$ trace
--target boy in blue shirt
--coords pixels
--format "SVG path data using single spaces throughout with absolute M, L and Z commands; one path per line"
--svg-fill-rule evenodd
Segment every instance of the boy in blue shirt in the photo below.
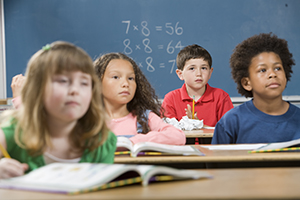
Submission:
M 238 92 L 243 96 L 248 97 L 252 97 L 252 100 L 232 109 L 225 114 L 216 125 L 212 142 L 212 144 L 247 143 L 264 143 L 283 142 L 300 138 L 300 109 L 297 107 L 282 99 L 282 93 L 286 87 L 287 81 L 289 81 L 292 73 L 292 67 L 295 63 L 288 48 L 287 41 L 279 38 L 272 33 L 268 34 L 264 34 L 255 35 L 245 40 L 241 43 L 237 45 L 230 59 L 230 63 L 232 76 L 237 85 Z

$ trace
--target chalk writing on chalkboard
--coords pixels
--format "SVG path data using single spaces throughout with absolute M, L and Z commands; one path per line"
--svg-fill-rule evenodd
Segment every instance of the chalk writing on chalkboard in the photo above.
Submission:
M 148 21 L 143 21 L 139 24 L 132 24 L 130 20 L 125 20 L 121 23 L 126 25 L 124 31 L 126 36 L 130 36 L 131 32 L 139 32 L 143 35 L 144 39 L 141 39 L 140 43 L 136 42 L 133 44 L 131 39 L 127 37 L 123 40 L 124 47 L 123 52 L 129 56 L 136 51 L 141 51 L 147 54 L 147 56 L 144 62 L 139 62 L 138 65 L 142 68 L 146 68 L 148 72 L 153 72 L 157 69 L 153 64 L 154 59 L 151 55 L 154 51 L 158 50 L 159 51 L 163 51 L 172 56 L 177 48 L 179 51 L 184 47 L 181 42 L 181 40 L 174 41 L 172 38 L 168 41 L 168 44 L 160 43 L 154 46 L 152 45 L 151 41 L 150 36 L 153 31 L 157 33 L 170 35 L 170 36 L 174 35 L 179 36 L 183 34 L 184 29 L 180 25 L 179 21 L 174 24 L 169 22 L 162 25 L 156 25 L 152 30 L 148 25 Z M 165 68 L 166 66 L 170 67 L 170 74 L 175 70 L 176 66 L 176 53 L 173 59 L 167 60 L 167 63 L 161 62 L 158 65 L 159 68 Z

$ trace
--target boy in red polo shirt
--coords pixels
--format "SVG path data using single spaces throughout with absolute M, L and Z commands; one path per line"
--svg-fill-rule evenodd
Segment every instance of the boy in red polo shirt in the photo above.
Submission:
M 195 102 L 194 107 L 194 118 L 196 119 L 203 120 L 204 126 L 214 127 L 220 118 L 229 110 L 234 107 L 229 96 L 226 92 L 221 89 L 211 87 L 208 83 L 209 80 L 213 71 L 212 64 L 212 58 L 208 51 L 199 45 L 194 44 L 187 46 L 181 50 L 177 56 L 177 68 L 176 72 L 179 78 L 185 82 L 181 88 L 172 91 L 165 95 L 162 106 L 164 109 L 164 116 L 170 118 L 176 118 L 179 122 L 182 117 L 187 115 L 191 119 L 193 118 L 192 114 L 193 98 Z

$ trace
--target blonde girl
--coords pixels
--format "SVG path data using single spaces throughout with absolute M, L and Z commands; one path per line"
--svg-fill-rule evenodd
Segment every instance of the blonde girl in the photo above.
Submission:
M 26 78 L 21 94 L 22 104 L 19 109 L 8 112 L 2 117 L 0 133 L 0 142 L 7 150 L 12 159 L 2 158 L 0 161 L 0 178 L 7 178 L 21 175 L 25 172 L 53 162 L 92 162 L 113 163 L 115 148 L 116 150 L 116 138 L 114 134 L 109 131 L 105 123 L 105 118 L 104 109 L 101 103 L 101 93 L 97 76 L 94 71 L 92 59 L 82 49 L 70 43 L 58 41 L 44 47 L 32 56 L 28 64 L 25 76 Z

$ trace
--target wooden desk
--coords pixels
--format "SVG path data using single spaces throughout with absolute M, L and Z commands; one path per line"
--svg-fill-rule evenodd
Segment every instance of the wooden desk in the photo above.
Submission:
M 198 129 L 200 130 L 184 131 L 184 132 L 186 136 L 186 138 L 197 138 L 195 137 L 202 138 L 211 138 L 213 137 L 214 129 Z
M 197 148 L 205 154 L 205 156 L 149 156 L 129 157 L 129 155 L 121 155 L 115 156 L 115 163 L 138 164 L 148 164 L 167 165 L 172 167 L 181 168 L 204 168 L 208 167 L 212 168 L 227 167 L 273 167 L 300 166 L 300 152 L 278 153 L 248 153 L 248 150 L 210 150 L 206 148 L 200 147 L 204 145 L 196 145 Z
M 6 105 L 7 103 L 7 99 L 0 99 L 0 105 Z
M 213 138 L 214 129 L 198 129 L 200 130 L 184 131 L 184 132 L 186 136 L 186 144 L 190 145 L 195 144 L 195 138 L 199 138 L 198 139 L 199 144 L 211 144 L 212 136 Z
M 109 199 L 113 200 L 128 199 L 132 200 L 139 199 L 224 199 L 299 199 L 300 197 L 299 183 L 300 177 L 300 168 L 261 168 L 257 169 L 204 169 L 215 177 L 211 179 L 194 180 L 153 183 L 145 187 L 138 185 L 127 186 L 72 196 L 57 194 L 53 194 L 23 191 L 0 189 L 0 194 L 1 200 L 11 199 L 16 200 L 30 199 L 33 200 L 55 200 L 84 199 L 88 200 L 97 199 Z

